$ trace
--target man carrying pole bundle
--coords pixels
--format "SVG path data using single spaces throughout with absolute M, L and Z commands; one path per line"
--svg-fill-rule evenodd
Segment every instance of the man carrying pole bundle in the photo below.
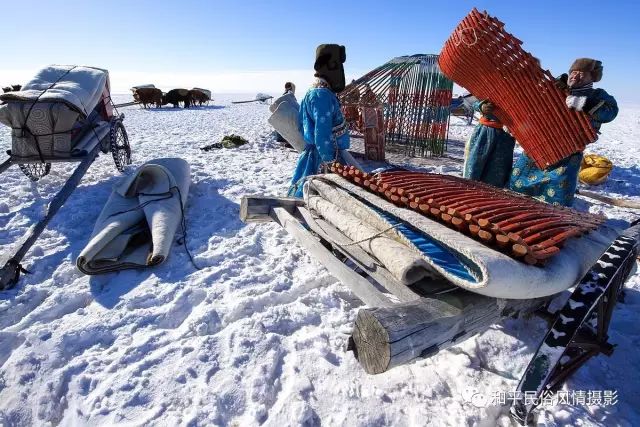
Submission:
M 584 152 L 580 151 L 565 158 L 553 165 L 545 169 L 540 169 L 526 153 L 522 153 L 514 165 L 510 182 L 510 189 L 531 196 L 555 205 L 571 206 L 576 192 L 579 171 Z M 590 118 L 591 125 L 595 131 L 599 132 L 601 124 L 610 122 L 617 116 L 618 108 L 615 99 L 604 90 L 593 88 L 593 83 L 601 80 L 603 72 L 602 62 L 588 58 L 580 58 L 575 60 L 570 69 L 568 75 L 564 74 L 556 80 L 556 84 L 559 88 L 568 92 L 566 99 L 567 108 L 586 113 Z

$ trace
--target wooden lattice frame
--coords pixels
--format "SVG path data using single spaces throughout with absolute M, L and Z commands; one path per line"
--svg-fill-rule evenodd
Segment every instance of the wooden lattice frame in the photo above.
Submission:
M 418 55 L 397 57 L 350 83 L 339 96 L 345 117 L 350 124 L 351 132 L 360 136 L 364 133 L 361 117 L 362 108 L 381 106 L 384 112 L 385 143 L 404 145 L 406 154 L 422 156 L 442 156 L 446 150 L 449 116 L 449 108 L 451 103 L 453 82 L 446 77 L 439 69 L 437 55 Z

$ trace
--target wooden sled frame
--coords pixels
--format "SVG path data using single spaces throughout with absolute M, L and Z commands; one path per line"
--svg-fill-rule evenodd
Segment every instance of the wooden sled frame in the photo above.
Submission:
M 23 237 L 4 257 L 0 258 L 0 290 L 8 289 L 12 287 L 18 282 L 21 272 L 28 272 L 21 266 L 21 261 L 54 216 L 79 184 L 91 165 L 97 157 L 100 151 L 106 153 L 111 152 L 117 169 L 122 172 L 125 166 L 131 163 L 131 152 L 126 131 L 123 124 L 124 113 L 113 117 L 110 122 L 102 122 L 88 132 L 93 132 L 89 147 L 84 155 L 51 159 L 27 159 L 11 155 L 7 160 L 0 164 L 0 174 L 16 163 L 33 182 L 49 173 L 52 162 L 79 162 L 77 167 L 48 205 L 45 215 L 40 221 L 30 227 Z
M 345 245 L 351 240 L 330 224 L 312 213 L 301 199 L 257 196 L 243 196 L 239 215 L 243 222 L 276 222 L 290 234 L 337 278 L 368 306 L 358 312 L 348 347 L 367 373 L 376 374 L 420 358 L 428 357 L 484 331 L 508 317 L 539 315 L 551 325 L 544 344 L 558 323 L 562 323 L 561 312 L 568 309 L 571 301 L 567 301 L 563 309 L 551 314 L 547 309 L 548 305 L 557 295 L 537 299 L 513 300 L 488 297 L 465 290 L 445 281 L 430 281 L 425 279 L 410 287 L 401 284 L 376 260 L 357 245 Z M 614 347 L 608 341 L 607 331 L 616 302 L 631 269 L 628 264 L 615 282 L 603 292 L 604 297 L 595 302 L 585 318 L 574 327 L 562 361 L 549 366 L 549 374 L 545 377 L 524 377 L 536 371 L 540 350 L 535 354 L 520 383 L 516 396 L 533 393 L 538 399 L 543 392 L 556 392 L 569 377 L 592 357 L 601 353 L 611 355 Z M 532 424 L 535 405 L 524 406 L 515 396 L 512 402 L 511 415 L 520 425 Z M 634 251 L 628 258 L 633 264 L 637 255 L 640 232 L 636 232 Z M 569 300 L 573 299 L 589 277 L 585 276 L 577 285 Z M 640 231 L 640 224 L 633 228 Z

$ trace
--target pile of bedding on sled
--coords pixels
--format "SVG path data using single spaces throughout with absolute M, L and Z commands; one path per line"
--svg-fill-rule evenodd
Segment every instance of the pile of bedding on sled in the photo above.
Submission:
M 605 224 L 583 237 L 569 239 L 560 252 L 548 261 L 543 267 L 529 265 L 491 248 L 461 233 L 416 212 L 395 205 L 355 185 L 335 174 L 313 176 L 305 183 L 304 194 L 305 202 L 311 211 L 328 222 L 380 262 L 401 284 L 410 285 L 426 277 L 440 276 L 465 289 L 492 297 L 518 299 L 541 297 L 555 294 L 575 285 L 617 236 L 617 230 Z

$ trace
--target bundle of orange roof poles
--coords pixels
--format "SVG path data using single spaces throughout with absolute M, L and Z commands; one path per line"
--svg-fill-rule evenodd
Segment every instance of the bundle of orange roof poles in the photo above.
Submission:
M 553 77 L 548 70 L 541 69 L 539 61 L 521 47 L 522 42 L 504 30 L 504 24 L 495 18 L 474 8 L 460 23 L 446 42 L 439 57 L 439 65 L 443 73 L 455 82 L 468 90 L 479 99 L 488 99 L 496 106 L 494 114 L 509 130 L 526 152 L 542 170 L 572 154 L 583 150 L 587 144 L 597 139 L 586 114 L 568 109 L 565 104 L 566 94 L 555 86 Z

